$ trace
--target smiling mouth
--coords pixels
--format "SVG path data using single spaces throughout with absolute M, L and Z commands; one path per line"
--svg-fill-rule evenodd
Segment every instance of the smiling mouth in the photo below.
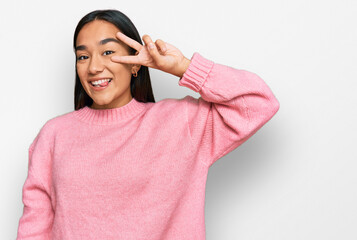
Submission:
M 98 86 L 102 87 L 106 86 L 113 80 L 110 78 L 108 79 L 103 79 L 95 81 L 91 81 L 90 84 L 95 87 L 100 87 Z

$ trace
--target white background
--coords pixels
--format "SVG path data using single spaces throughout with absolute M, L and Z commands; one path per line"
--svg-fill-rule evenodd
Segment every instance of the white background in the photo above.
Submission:
M 356 148 L 357 96 L 357 0 L 310 0 L 288 1 L 284 0 L 214 1 L 97 1 L 89 0 L 61 2 L 23 1 L 0 2 L 1 85 L 0 164 L 0 239 L 15 239 L 19 220 L 22 214 L 22 187 L 27 175 L 28 147 L 42 126 L 48 119 L 73 110 L 74 74 L 74 54 L 72 48 L 72 40 L 76 23 L 87 13 L 95 9 L 115 8 L 126 14 L 136 26 L 141 36 L 148 33 L 154 41 L 159 38 L 176 46 L 189 59 L 195 51 L 215 62 L 254 72 L 264 79 L 280 102 L 280 110 L 270 121 L 244 144 L 219 160 L 210 168 L 206 189 L 206 232 L 208 240 L 253 239 L 270 240 L 325 239 L 357 239 L 357 152 Z M 178 78 L 155 69 L 150 70 L 156 101 L 166 98 L 180 98 L 189 94 L 195 97 L 200 96 L 191 90 L 178 85 Z

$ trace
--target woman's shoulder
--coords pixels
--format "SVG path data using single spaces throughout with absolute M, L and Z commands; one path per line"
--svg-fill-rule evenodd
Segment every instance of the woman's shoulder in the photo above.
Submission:
M 163 126 L 167 124 L 179 121 L 186 122 L 187 110 L 187 103 L 194 99 L 192 96 L 187 95 L 187 96 L 180 98 L 165 98 L 155 102 L 149 102 L 143 103 L 145 106 L 145 110 L 137 117 L 142 119 L 142 124 L 149 124 L 150 126 L 155 125 L 159 125 Z
M 178 98 L 165 98 L 154 103 L 151 102 L 145 103 L 148 112 L 159 112 L 162 114 L 164 114 L 168 112 L 175 112 L 186 109 L 186 104 L 195 100 L 195 98 L 189 95 L 184 96 L 186 97 Z
M 54 135 L 58 129 L 60 129 L 65 125 L 67 125 L 71 118 L 71 117 L 75 111 L 73 110 L 74 111 L 70 111 L 57 115 L 46 120 L 44 124 L 41 127 L 39 132 L 40 134 L 49 135 Z
M 55 127 L 64 123 L 71 120 L 73 113 L 74 115 L 75 110 L 71 110 L 73 111 L 68 111 L 64 113 L 57 115 L 47 120 L 46 124 L 52 127 Z

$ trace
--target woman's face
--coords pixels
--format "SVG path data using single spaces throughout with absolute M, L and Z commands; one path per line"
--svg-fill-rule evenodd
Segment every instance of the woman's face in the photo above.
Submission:
M 78 35 L 76 41 L 76 66 L 78 75 L 81 83 L 85 91 L 93 100 L 92 108 L 98 109 L 103 108 L 113 108 L 120 107 L 128 103 L 132 98 L 130 91 L 130 86 L 131 74 L 134 73 L 134 69 L 138 71 L 140 66 L 133 68 L 133 64 L 114 63 L 110 58 L 115 55 L 129 55 L 129 46 L 117 39 L 116 34 L 119 30 L 114 24 L 101 20 L 95 20 L 83 26 Z M 98 84 L 107 85 L 103 87 L 99 86 L 94 87 L 92 83 L 100 80 L 110 81 Z

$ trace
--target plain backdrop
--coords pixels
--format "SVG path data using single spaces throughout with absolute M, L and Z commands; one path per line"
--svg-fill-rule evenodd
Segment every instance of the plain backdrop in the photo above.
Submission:
M 280 109 L 273 118 L 245 143 L 212 165 L 207 179 L 205 208 L 206 234 L 208 240 L 221 240 L 254 239 L 258 240 L 357 239 L 357 137 L 357 93 L 357 0 L 301 0 L 297 1 L 271 0 L 168 1 L 50 1 L 1 1 L 0 6 L 0 80 L 1 125 L 0 150 L 0 239 L 16 239 L 18 223 L 23 211 L 22 188 L 27 175 L 28 148 L 43 124 L 51 118 L 74 110 L 73 98 L 74 86 L 74 53 L 72 47 L 72 40 L 75 27 L 81 17 L 92 10 L 114 8 L 123 12 L 133 21 L 142 37 L 146 33 L 154 40 L 161 39 L 174 45 L 189 59 L 195 51 L 215 62 L 256 73 L 268 84 L 280 103 Z M 188 94 L 199 98 L 198 93 L 178 85 L 179 78 L 154 69 L 149 69 L 156 101 L 166 98 L 181 98 Z

